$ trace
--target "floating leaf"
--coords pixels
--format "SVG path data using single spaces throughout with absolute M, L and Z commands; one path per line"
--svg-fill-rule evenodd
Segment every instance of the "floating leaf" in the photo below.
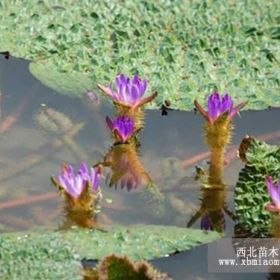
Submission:
M 279 43 L 279 12 L 277 0 L 241 1 L 186 1 L 182 0 L 149 2 L 145 0 L 138 1 L 126 0 L 120 5 L 119 0 L 76 1 L 74 5 L 70 5 L 68 0 L 54 1 L 23 0 L 19 1 L 2 0 L 0 14 L 1 51 L 9 50 L 12 55 L 34 61 L 48 61 L 56 71 L 38 76 L 40 80 L 60 92 L 71 93 L 70 96 L 80 96 L 81 85 L 87 88 L 88 82 L 81 79 L 85 73 L 90 76 L 92 81 L 107 85 L 121 72 L 131 76 L 137 73 L 150 80 L 149 91 L 157 90 L 159 95 L 155 103 L 148 106 L 159 108 L 164 100 L 168 99 L 172 100 L 172 109 L 193 110 L 193 99 L 204 100 L 214 88 L 222 92 L 227 91 L 233 96 L 237 103 L 246 100 L 250 101 L 246 109 L 263 109 L 269 106 L 280 106 L 279 63 L 280 52 Z
M 167 226 L 143 225 L 138 225 L 130 227 L 117 227 L 109 228 L 108 231 L 77 230 L 53 232 L 46 231 L 23 233 L 10 233 L 0 235 L 0 279 L 79 279 L 79 262 L 83 259 L 101 259 L 108 255 L 115 254 L 119 256 L 126 256 L 134 260 L 149 260 L 171 254 L 175 252 L 187 250 L 200 245 L 219 239 L 222 236 L 216 232 L 204 232 L 199 230 Z

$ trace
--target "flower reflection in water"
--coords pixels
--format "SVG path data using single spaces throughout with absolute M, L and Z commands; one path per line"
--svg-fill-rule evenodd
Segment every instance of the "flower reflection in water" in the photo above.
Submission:
M 224 232 L 226 227 L 225 220 L 225 214 L 227 214 L 230 218 L 234 219 L 233 213 L 229 211 L 226 201 L 227 193 L 226 187 L 222 185 L 220 189 L 212 189 L 203 188 L 201 189 L 202 195 L 202 199 L 200 208 L 197 211 L 191 218 L 186 226 L 190 227 L 201 217 L 201 224 L 200 222 L 201 229 L 208 230 L 215 230 L 219 232 Z
M 112 132 L 114 137 L 117 142 L 124 143 L 130 140 L 131 137 L 136 133 L 135 129 L 135 125 L 133 119 L 129 118 L 131 117 L 121 116 L 119 117 L 114 120 L 111 120 L 107 115 L 106 120 L 107 124 L 110 129 Z
M 153 184 L 152 180 L 140 161 L 138 154 L 138 145 L 136 139 L 132 139 L 129 143 L 123 144 L 116 144 L 112 146 L 105 156 L 102 163 L 100 163 L 102 166 L 110 168 L 110 173 L 107 178 L 109 186 L 119 186 L 128 190 L 135 189 L 140 186 L 147 186 Z

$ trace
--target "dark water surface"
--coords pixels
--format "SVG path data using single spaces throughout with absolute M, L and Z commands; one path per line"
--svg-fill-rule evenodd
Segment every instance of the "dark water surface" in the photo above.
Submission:
M 110 149 L 112 143 L 109 132 L 105 125 L 105 115 L 113 116 L 110 103 L 90 104 L 85 99 L 71 98 L 57 93 L 43 85 L 28 72 L 28 62 L 13 58 L 7 60 L 0 56 L 0 121 L 1 125 L 0 130 L 0 232 L 26 230 L 42 226 L 56 229 L 64 218 L 61 209 L 62 201 L 55 198 L 55 191 L 50 182 L 50 176 L 58 173 L 61 164 L 65 162 L 78 166 L 81 161 L 86 161 L 90 164 L 94 164 L 101 160 Z M 208 150 L 204 143 L 202 130 L 203 124 L 202 118 L 193 112 L 185 112 L 169 111 L 168 116 L 161 116 L 160 111 L 147 111 L 145 130 L 141 132 L 140 143 L 141 141 L 139 160 L 161 192 L 169 197 L 172 202 L 173 209 L 160 214 L 155 211 L 153 202 L 148 203 L 142 187 L 132 190 L 109 188 L 106 184 L 102 184 L 103 199 L 101 203 L 101 213 L 97 216 L 100 224 L 115 224 L 152 223 L 172 225 L 184 227 L 200 206 L 200 185 L 195 179 L 195 165 L 184 166 L 189 159 Z M 176 279 L 246 279 L 267 279 L 267 275 L 244 275 L 240 274 L 214 275 L 207 274 L 207 246 L 202 246 L 190 251 L 152 262 L 161 270 L 169 273 Z M 238 145 L 246 134 L 257 136 L 273 133 L 279 130 L 280 109 L 270 109 L 263 111 L 243 111 L 240 117 L 234 119 L 235 127 L 232 144 Z M 61 133 L 48 132 L 37 124 L 36 115 L 46 108 L 51 108 L 68 116 L 74 124 L 83 123 L 84 127 L 69 141 L 63 142 Z M 233 211 L 233 193 L 239 170 L 243 165 L 239 159 L 235 159 L 224 169 L 225 181 L 228 186 L 227 198 L 228 210 Z M 226 214 L 226 236 L 234 235 L 234 223 Z M 191 227 L 200 228 L 200 218 Z M 278 143 L 279 133 L 278 138 L 270 139 L 268 143 Z M 206 159 L 198 163 L 206 168 Z M 43 199 L 31 201 L 38 196 Z

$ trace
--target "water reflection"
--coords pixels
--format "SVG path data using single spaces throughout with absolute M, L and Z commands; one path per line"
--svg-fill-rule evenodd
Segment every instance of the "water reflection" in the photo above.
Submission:
M 113 145 L 105 155 L 102 162 L 98 163 L 110 169 L 110 171 L 107 177 L 107 181 L 109 186 L 114 186 L 116 189 L 119 185 L 122 188 L 126 188 L 129 192 L 131 189 L 135 189 L 140 186 L 144 186 L 151 185 L 153 182 L 147 171 L 146 171 L 139 158 L 139 152 L 140 144 L 137 139 L 133 138 L 129 143 L 121 144 L 117 144 Z
M 47 132 L 54 133 L 60 140 L 63 144 L 69 148 L 78 159 L 85 160 L 89 161 L 90 160 L 86 151 L 73 139 L 76 134 L 84 127 L 84 123 L 75 123 L 66 115 L 52 108 L 47 107 L 43 106 L 39 112 L 35 117 L 35 119 L 41 128 L 42 128 Z
M 224 232 L 226 228 L 225 220 L 225 215 L 228 215 L 234 221 L 234 214 L 228 209 L 227 200 L 228 190 L 223 178 L 223 165 L 220 159 L 223 158 L 223 154 L 220 154 L 221 150 L 219 150 L 217 155 L 212 149 L 211 153 L 209 167 L 208 171 L 204 176 L 208 179 L 202 184 L 201 191 L 201 206 L 188 222 L 187 226 L 190 227 L 200 218 L 201 219 L 200 224 L 201 229 L 208 230 L 215 230 L 219 232 Z M 204 180 L 203 176 L 200 180 Z
M 4 59 L 0 61 L 2 104 L 3 117 L 0 144 L 1 158 L 0 162 L 1 198 L 0 231 L 30 229 L 39 225 L 50 228 L 56 226 L 61 218 L 60 204 L 55 200 L 56 195 L 49 184 L 49 175 L 55 173 L 59 165 L 64 161 L 74 164 L 89 157 L 88 163 L 93 163 L 100 159 L 105 148 L 109 144 L 104 135 L 108 136 L 105 128 L 103 116 L 113 114 L 107 107 L 95 106 L 91 111 L 78 99 L 65 97 L 44 86 L 32 77 L 28 71 L 28 62 L 21 60 L 17 60 L 11 57 L 8 61 Z M 175 190 L 180 186 L 173 184 L 184 176 L 178 168 L 171 169 L 169 165 L 164 169 L 159 167 L 170 158 L 174 158 L 179 167 L 185 158 L 193 157 L 206 149 L 201 138 L 201 119 L 189 112 L 170 111 L 168 116 L 162 117 L 159 111 L 147 111 L 146 127 L 141 140 L 141 161 L 139 157 L 140 148 L 136 142 L 133 148 L 116 147 L 112 146 L 105 155 L 103 161 L 109 163 L 107 167 L 110 171 L 108 182 L 121 187 L 122 178 L 133 178 L 124 180 L 124 188 L 148 184 L 152 181 L 147 170 L 151 170 L 153 179 L 160 189 L 178 196 L 189 201 L 182 205 L 189 211 L 197 197 L 197 190 L 193 188 L 193 181 L 187 183 L 179 190 Z M 101 214 L 105 214 L 116 223 L 128 224 L 137 222 L 147 223 L 151 222 L 151 211 L 147 214 L 143 205 L 143 200 L 138 199 L 129 192 L 112 191 L 108 188 L 102 188 L 103 195 L 113 200 L 112 207 L 104 202 Z M 242 120 L 236 119 L 236 127 L 233 139 L 233 144 L 238 144 L 245 134 L 261 135 L 279 130 L 279 108 L 260 112 L 254 111 L 242 113 Z M 223 222 L 221 216 L 231 215 L 226 197 L 226 189 L 216 189 L 212 187 L 211 191 L 204 187 L 201 190 L 202 199 L 200 208 L 192 219 L 197 220 L 205 215 L 205 220 L 213 219 L 218 228 L 223 228 Z M 41 110 L 54 117 L 50 110 L 58 111 L 68 116 L 73 124 L 72 129 L 59 133 L 47 134 L 45 129 L 38 129 L 38 124 L 33 117 L 42 103 L 48 105 Z M 201 255 L 207 255 L 204 251 L 195 257 L 188 253 L 189 259 L 183 262 L 179 270 L 177 261 L 172 267 L 175 276 L 187 262 L 193 273 L 199 273 L 201 269 Z M 235 184 L 240 166 L 237 161 L 226 169 L 225 177 L 231 186 Z M 175 220 L 180 215 L 169 210 L 160 221 L 164 224 L 183 226 L 182 219 Z M 126 167 L 128 175 L 117 166 L 125 165 L 128 157 L 137 158 L 135 166 Z M 136 156 L 127 155 L 131 152 L 118 151 L 122 149 L 131 149 Z M 74 148 L 73 141 L 86 151 L 82 154 L 80 149 Z M 152 222 L 158 223 L 160 219 L 156 218 Z M 139 175 L 135 170 L 142 170 Z M 191 173 L 191 167 L 186 172 Z M 96 222 L 94 214 L 92 221 Z M 9 126 L 5 121 L 9 119 Z M 168 214 L 172 216 L 169 220 Z M 67 143 L 71 143 L 71 148 Z
M 228 209 L 227 200 L 227 190 L 224 184 L 219 187 L 221 188 L 214 188 L 208 189 L 204 187 L 201 188 L 202 199 L 201 200 L 201 206 L 191 218 L 186 226 L 190 227 L 199 219 L 201 219 L 200 226 L 201 224 L 201 229 L 208 230 L 215 230 L 219 232 L 224 232 L 226 228 L 225 221 L 225 215 L 228 215 L 231 219 L 235 219 L 233 213 Z

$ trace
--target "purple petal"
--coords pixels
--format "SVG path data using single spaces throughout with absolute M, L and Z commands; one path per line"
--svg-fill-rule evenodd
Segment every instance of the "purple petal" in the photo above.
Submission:
M 111 131 L 115 130 L 114 129 L 114 124 L 112 120 L 107 116 L 106 117 L 106 122 Z
M 270 203 L 265 206 L 266 210 L 270 211 L 271 212 L 280 212 L 280 208 L 279 208 L 273 204 L 271 203 Z
M 88 174 L 88 170 L 87 165 L 84 161 L 83 164 L 82 162 L 78 171 L 78 174 L 82 174 L 80 175 L 84 176 L 87 174 Z
M 139 96 L 138 92 L 139 93 L 138 89 L 135 85 L 131 87 L 131 92 L 130 97 L 131 103 L 133 103 L 137 102 L 138 98 L 139 100 Z
M 208 99 L 208 113 L 210 120 L 214 121 L 219 117 L 220 113 L 220 107 L 221 103 L 219 94 L 215 92 L 213 93 L 212 93 Z
M 66 192 L 72 196 L 72 197 L 76 198 L 78 197 L 77 192 L 75 189 L 76 185 L 75 187 L 75 182 L 74 178 L 69 178 L 65 180 L 65 185 L 63 185 L 64 188 Z
M 72 166 L 70 165 L 66 166 L 66 168 L 64 169 L 66 172 L 66 176 L 72 177 L 74 174 L 74 170 Z
M 100 177 L 101 177 L 98 171 L 98 170 L 95 169 L 91 167 L 90 170 L 90 180 L 91 186 L 93 190 L 93 191 L 97 191 L 99 187 L 100 183 Z
M 222 99 L 220 111 L 222 113 L 228 112 L 230 113 L 233 107 L 233 102 L 231 98 L 228 94 L 225 94 Z
M 272 200 L 276 207 L 280 207 L 280 199 L 279 190 L 279 186 L 274 186 L 272 179 L 272 177 L 268 176 L 266 176 L 266 183 L 268 190 L 268 192 Z
M 75 185 L 74 192 L 75 192 L 77 197 L 81 194 L 84 189 L 85 185 L 86 182 L 82 176 L 77 175 L 75 178 Z
M 144 94 L 147 88 L 148 81 L 146 80 L 145 80 L 141 83 L 139 97 L 140 99 Z

